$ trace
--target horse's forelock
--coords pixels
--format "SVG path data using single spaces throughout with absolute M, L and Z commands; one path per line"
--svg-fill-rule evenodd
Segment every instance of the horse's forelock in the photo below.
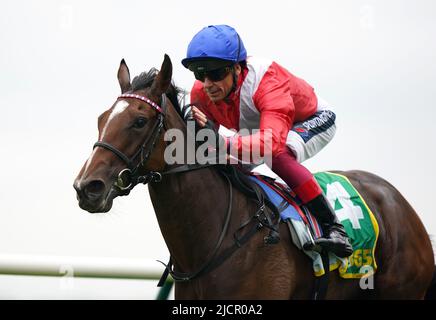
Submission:
M 158 73 L 158 71 L 156 68 L 152 68 L 147 72 L 143 72 L 139 75 L 134 78 L 132 82 L 132 91 L 137 91 L 145 89 L 151 87 L 152 84 Z
M 134 78 L 132 82 L 132 92 L 146 89 L 151 87 L 154 80 L 159 72 L 156 68 L 152 68 L 147 72 L 143 72 L 139 75 Z M 182 89 L 177 87 L 172 81 L 170 86 L 166 92 L 167 97 L 171 102 L 178 113 L 183 119 L 183 116 L 179 101 L 179 96 L 185 92 Z

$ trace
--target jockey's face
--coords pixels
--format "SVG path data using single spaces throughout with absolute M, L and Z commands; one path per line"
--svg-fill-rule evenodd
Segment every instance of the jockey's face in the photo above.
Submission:
M 226 98 L 232 89 L 233 85 L 233 72 L 235 73 L 237 80 L 241 72 L 241 65 L 237 64 L 233 66 L 233 71 L 227 74 L 222 80 L 218 81 L 213 81 L 206 75 L 203 83 L 203 87 L 207 95 L 208 95 L 212 102 L 216 103 Z

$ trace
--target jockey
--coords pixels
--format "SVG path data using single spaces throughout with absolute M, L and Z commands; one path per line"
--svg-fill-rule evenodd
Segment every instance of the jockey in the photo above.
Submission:
M 295 76 L 274 61 L 252 57 L 248 57 L 243 42 L 234 28 L 226 25 L 213 25 L 204 28 L 195 35 L 188 46 L 186 58 L 181 63 L 193 73 L 196 79 L 191 92 L 192 116 L 200 127 L 204 127 L 211 121 L 228 129 L 259 129 L 256 133 L 244 136 L 236 134 L 225 141 L 228 155 L 234 149 L 239 156 L 243 148 L 248 146 L 266 152 L 265 135 L 268 130 L 272 134 L 271 159 L 271 170 L 282 178 L 308 208 L 319 220 L 323 230 L 323 236 L 314 242 L 333 252 L 339 257 L 349 257 L 352 253 L 352 247 L 343 226 L 340 222 L 311 172 L 304 167 L 301 163 L 321 150 L 333 137 L 336 130 L 334 113 L 328 109 L 326 103 L 319 99 L 310 85 L 302 79 Z

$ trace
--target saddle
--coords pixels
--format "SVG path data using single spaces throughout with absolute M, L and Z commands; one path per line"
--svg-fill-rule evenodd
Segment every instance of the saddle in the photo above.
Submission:
M 305 225 L 304 232 L 308 236 L 304 237 L 300 236 L 299 243 L 303 244 L 298 246 L 307 250 L 316 250 L 320 252 L 321 248 L 315 246 L 314 239 L 322 235 L 321 229 L 317 221 L 301 202 L 293 191 L 286 185 L 281 183 L 270 177 L 249 172 L 238 166 L 229 166 L 220 167 L 220 172 L 228 177 L 234 186 L 251 199 L 256 200 L 262 197 L 266 205 L 271 210 L 271 220 L 275 221 L 269 235 L 265 240 L 265 244 L 275 244 L 279 242 L 280 238 L 278 231 L 278 227 L 281 222 L 286 222 L 293 232 L 296 227 L 289 225 L 291 218 L 299 220 Z M 290 233 L 295 236 L 295 232 Z

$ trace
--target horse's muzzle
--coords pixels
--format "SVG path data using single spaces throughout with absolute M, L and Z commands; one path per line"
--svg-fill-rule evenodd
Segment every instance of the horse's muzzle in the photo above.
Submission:
M 76 191 L 79 204 L 80 208 L 89 212 L 92 213 L 106 212 L 110 210 L 112 206 L 112 201 L 111 192 L 107 190 L 106 185 L 103 180 L 81 181 L 76 180 L 73 186 Z

